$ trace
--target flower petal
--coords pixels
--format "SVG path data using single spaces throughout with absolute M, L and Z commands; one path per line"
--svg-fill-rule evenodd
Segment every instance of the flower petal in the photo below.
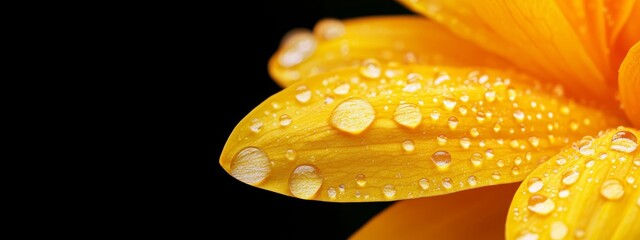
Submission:
M 500 239 L 504 238 L 505 222 L 504 217 L 507 213 L 509 204 L 519 184 L 508 184 L 497 186 L 487 187 L 458 193 L 434 197 L 402 201 L 395 204 L 376 216 L 350 237 L 352 240 L 361 239 Z
M 640 39 L 640 21 L 637 19 L 640 14 L 640 1 L 636 1 L 630 15 L 637 17 L 633 18 L 630 17 L 624 26 L 615 40 L 614 46 L 612 50 L 612 66 L 615 70 L 619 68 L 620 64 L 627 54 L 631 47 L 635 45 Z
M 446 28 L 432 21 L 416 16 L 382 16 L 358 18 L 342 21 L 331 19 L 320 20 L 312 33 L 298 28 L 283 38 L 283 44 L 270 60 L 269 65 L 270 74 L 281 86 L 286 87 L 306 77 L 334 69 L 359 65 L 361 61 L 367 58 L 374 58 L 383 63 L 391 62 L 427 64 L 434 65 L 500 67 L 508 66 L 505 60 L 487 52 L 449 32 Z
M 512 202 L 507 220 L 507 239 L 523 238 L 530 239 L 544 238 L 561 239 L 574 237 L 578 239 L 638 239 L 640 235 L 640 191 L 638 187 L 640 180 L 640 150 L 637 149 L 640 131 L 620 127 L 600 134 L 597 139 L 588 136 L 568 147 L 533 171 L 521 185 Z
M 280 193 L 306 199 L 329 201 L 384 201 L 444 194 L 467 189 L 519 181 L 537 166 L 539 161 L 553 155 L 568 142 L 586 133 L 594 133 L 600 129 L 621 124 L 620 118 L 597 109 L 565 100 L 552 86 L 539 84 L 532 86 L 534 79 L 512 72 L 482 69 L 390 64 L 372 68 L 368 59 L 359 67 L 346 68 L 316 75 L 287 88 L 263 102 L 241 121 L 231 135 L 220 158 L 220 164 L 233 176 L 246 183 Z M 370 71 L 388 72 L 381 78 L 371 78 Z
M 604 70 L 608 70 L 602 63 L 594 61 L 589 52 L 557 4 L 552 0 L 530 1 L 526 0 L 508 1 L 474 1 L 452 0 L 447 1 L 427 0 L 402 0 L 405 5 L 447 26 L 458 35 L 483 47 L 511 61 L 520 68 L 535 76 L 540 77 L 544 80 L 552 80 L 570 86 L 568 90 L 570 95 L 590 99 L 597 98 L 605 102 L 613 102 L 609 93 L 614 91 L 607 85 L 606 76 Z
M 629 51 L 620 68 L 619 75 L 619 90 L 621 102 L 628 117 L 635 126 L 640 126 L 640 42 L 635 44 Z

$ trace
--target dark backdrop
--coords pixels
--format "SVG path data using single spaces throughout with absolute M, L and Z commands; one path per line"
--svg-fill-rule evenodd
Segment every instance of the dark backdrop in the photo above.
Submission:
M 395 1 L 365 0 L 300 1 L 269 1 L 265 3 L 252 3 L 248 1 L 229 1 L 233 6 L 212 10 L 213 20 L 211 25 L 201 23 L 204 35 L 212 34 L 214 39 L 223 43 L 210 43 L 211 52 L 200 58 L 222 60 L 222 64 L 198 65 L 192 67 L 204 69 L 210 77 L 197 78 L 188 95 L 195 108 L 194 123 L 203 124 L 194 131 L 198 138 L 192 149 L 196 149 L 197 166 L 202 173 L 193 179 L 195 187 L 185 186 L 186 195 L 194 198 L 192 207 L 188 206 L 183 211 L 190 211 L 190 227 L 194 230 L 201 230 L 214 236 L 218 234 L 230 234 L 232 238 L 247 238 L 250 233 L 268 239 L 345 239 L 369 219 L 391 203 L 354 203 L 342 204 L 300 200 L 245 185 L 228 175 L 218 164 L 219 155 L 229 135 L 237 123 L 257 105 L 281 89 L 270 78 L 267 72 L 267 61 L 277 48 L 281 38 L 288 30 L 298 27 L 312 28 L 316 21 L 324 17 L 345 18 L 361 16 L 389 14 L 407 14 L 411 13 Z M 231 231 L 231 227 L 240 227 L 245 230 L 238 232 Z M 218 13 L 230 12 L 231 18 Z M 212 220 L 221 221 L 222 225 L 214 224 Z M 212 61 L 202 61 L 207 64 Z

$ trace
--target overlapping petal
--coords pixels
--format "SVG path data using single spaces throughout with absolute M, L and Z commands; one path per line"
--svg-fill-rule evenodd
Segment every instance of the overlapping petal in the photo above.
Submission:
M 633 123 L 636 126 L 640 126 L 640 43 L 637 43 L 628 53 L 620 68 L 619 75 L 619 90 L 621 103 L 628 117 Z
M 600 134 L 596 139 L 588 136 L 568 147 L 533 171 L 522 184 L 515 195 L 507 219 L 507 239 L 567 239 L 571 238 L 582 239 L 638 239 L 640 235 L 640 190 L 637 186 L 640 182 L 640 150 L 638 150 L 638 137 L 640 132 L 634 129 L 620 127 Z

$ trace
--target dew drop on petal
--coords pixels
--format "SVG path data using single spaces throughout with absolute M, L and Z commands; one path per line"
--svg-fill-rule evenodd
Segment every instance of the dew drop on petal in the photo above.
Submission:
M 331 18 L 325 18 L 317 22 L 313 29 L 316 34 L 325 40 L 329 40 L 337 38 L 343 36 L 345 33 L 345 26 L 343 22 L 337 19 Z
M 366 177 L 364 174 L 359 174 L 357 175 L 356 175 L 355 179 L 357 184 L 361 187 L 365 186 L 367 182 Z
M 571 185 L 575 183 L 579 178 L 580 175 L 578 171 L 568 171 L 562 174 L 562 183 L 566 185 Z
M 634 134 L 628 131 L 620 131 L 615 134 L 614 134 L 612 139 L 610 148 L 617 151 L 628 153 L 635 151 L 638 147 L 637 138 Z
M 463 149 L 468 149 L 470 146 L 471 142 L 469 138 L 464 137 L 460 139 L 460 144 Z
M 431 114 L 431 116 L 430 114 L 432 120 L 435 121 L 437 121 L 439 119 L 440 115 L 440 113 L 436 110 L 434 109 Z
M 470 160 L 473 166 L 476 167 L 480 167 L 482 164 L 483 158 L 482 154 L 478 153 L 473 153 L 471 156 Z
M 451 178 L 444 178 L 442 181 L 442 186 L 446 189 L 451 189 L 453 185 Z
M 543 195 L 535 194 L 529 198 L 528 203 L 528 209 L 535 213 L 542 215 L 546 215 L 552 212 L 555 208 L 555 203 L 550 199 Z
M 265 152 L 258 148 L 254 147 L 247 147 L 238 152 L 231 161 L 230 174 L 235 178 L 243 182 L 251 185 L 255 185 L 261 182 L 268 177 L 271 171 L 271 161 Z
M 429 188 L 430 184 L 430 183 L 429 179 L 423 178 L 418 181 L 418 182 L 420 186 L 423 190 L 427 190 Z
M 388 198 L 393 198 L 395 196 L 397 191 L 396 190 L 394 186 L 395 185 L 388 184 L 383 187 L 383 194 Z
M 374 79 L 380 77 L 381 73 L 382 73 L 381 66 L 380 62 L 374 59 L 365 59 L 360 67 L 360 74 L 367 78 Z
M 525 116 L 524 112 L 520 109 L 516 109 L 513 114 L 513 115 L 517 122 L 522 123 L 525 117 Z
M 541 179 L 537 177 L 532 177 L 528 182 L 528 191 L 531 193 L 535 193 L 539 191 L 543 188 L 544 184 L 544 183 Z
M 405 152 L 410 153 L 414 151 L 415 149 L 415 143 L 411 140 L 407 140 L 402 143 L 402 147 Z
M 294 169 L 290 176 L 289 181 L 289 189 L 293 195 L 299 198 L 306 199 L 310 199 L 314 197 L 322 185 L 324 180 L 315 166 L 309 165 L 300 165 Z
M 329 198 L 334 199 L 336 198 L 337 194 L 336 190 L 334 189 L 336 188 L 330 187 L 327 190 L 327 196 L 328 194 Z
M 286 126 L 290 125 L 292 121 L 291 117 L 290 117 L 286 114 L 284 114 L 280 116 L 279 122 L 281 126 Z
M 568 227 L 561 221 L 557 221 L 553 223 L 552 222 L 550 229 L 550 235 L 551 239 L 564 239 L 568 232 Z
M 537 240 L 539 239 L 539 235 L 535 233 L 532 233 L 526 232 L 524 233 L 523 233 L 516 238 L 518 240 Z
M 394 113 L 394 120 L 399 124 L 411 128 L 415 128 L 421 123 L 422 119 L 422 114 L 419 108 L 414 104 L 404 103 L 399 105 L 396 109 Z
M 451 130 L 455 130 L 458 124 L 458 119 L 454 116 L 450 116 L 452 117 L 449 117 L 448 121 L 448 125 Z
M 311 97 L 311 91 L 304 85 L 302 85 L 296 88 L 296 93 L 295 97 L 297 101 L 301 103 L 308 103 Z
M 434 163 L 439 169 L 444 169 L 448 168 L 451 162 L 451 155 L 446 151 L 437 151 L 432 155 L 431 159 Z
M 601 195 L 607 199 L 612 200 L 616 200 L 621 198 L 624 194 L 624 188 L 622 184 L 619 180 L 615 179 L 609 179 L 605 181 L 604 181 L 601 187 L 601 192 L 600 190 Z
M 454 109 L 457 103 L 454 97 L 445 95 L 444 99 L 442 101 L 444 108 L 448 111 L 450 111 Z
M 330 119 L 331 125 L 341 131 L 353 134 L 359 134 L 371 125 L 371 124 L 375 118 L 375 112 L 372 105 L 368 101 L 357 98 L 350 98 L 339 104 L 333 111 Z
M 296 150 L 290 149 L 286 151 L 285 156 L 287 160 L 292 161 L 296 159 L 296 155 L 297 155 L 295 151 Z
M 471 186 L 475 186 L 477 183 L 477 178 L 473 175 L 472 175 L 468 177 L 468 184 Z
M 592 146 L 593 141 L 594 141 L 593 137 L 587 136 L 585 136 L 574 145 L 574 148 L 578 150 L 582 155 L 586 156 L 590 156 L 594 154 L 595 150 Z
M 446 135 L 442 134 L 441 134 L 437 136 L 437 141 L 440 146 L 443 146 L 445 143 L 446 145 L 447 139 Z

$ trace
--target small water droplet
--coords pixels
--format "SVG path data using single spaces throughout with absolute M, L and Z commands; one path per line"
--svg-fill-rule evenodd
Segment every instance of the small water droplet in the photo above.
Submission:
M 570 108 L 567 106 L 565 105 L 560 108 L 560 112 L 565 115 L 568 115 L 570 112 Z
M 564 165 L 566 162 L 566 158 L 564 156 L 560 155 L 556 160 L 556 163 L 559 165 Z
M 350 98 L 340 103 L 333 111 L 330 119 L 331 125 L 344 132 L 355 134 L 359 134 L 371 125 L 371 124 L 375 118 L 375 112 L 372 105 L 368 101 L 357 98 Z
M 515 239 L 518 240 L 537 240 L 539 239 L 539 235 L 535 233 L 524 232 Z
M 595 161 L 594 160 L 591 160 L 587 161 L 585 165 L 587 167 L 585 168 L 590 168 L 594 166 L 595 165 Z
M 534 194 L 529 198 L 528 203 L 528 209 L 533 212 L 542 215 L 546 215 L 553 211 L 555 208 L 555 204 L 551 199 L 546 197 L 547 196 L 536 194 Z
M 515 165 L 521 165 L 522 161 L 522 158 L 519 156 L 518 156 L 514 158 L 514 161 Z
M 496 132 L 497 133 L 501 130 L 502 126 L 500 122 L 496 122 L 494 125 L 493 129 L 495 133 Z
M 509 86 L 507 89 L 507 94 L 508 98 L 510 101 L 514 101 L 516 99 L 517 95 L 517 93 L 513 87 Z
M 407 140 L 402 143 L 402 147 L 405 152 L 410 153 L 414 151 L 415 147 L 415 145 L 413 141 L 411 140 Z
M 263 122 L 259 119 L 256 118 L 252 120 L 252 123 L 249 128 L 250 128 L 251 131 L 255 133 L 259 133 L 264 125 Z
M 486 118 L 486 115 L 482 112 L 477 112 L 476 114 L 476 118 L 479 124 L 480 122 L 480 124 L 483 123 Z
M 540 178 L 536 177 L 532 177 L 528 182 L 528 191 L 531 193 L 535 193 L 542 189 L 544 185 L 543 181 Z
M 636 166 L 640 166 L 640 158 L 635 158 L 633 161 L 633 162 Z
M 311 97 L 311 91 L 304 85 L 302 85 L 297 88 L 296 89 L 296 95 L 295 97 L 297 101 L 301 103 L 308 103 Z
M 445 95 L 444 99 L 442 101 L 444 108 L 448 111 L 450 111 L 454 109 L 457 103 L 454 97 L 450 95 Z
M 460 144 L 463 149 L 468 149 L 470 146 L 471 142 L 469 138 L 464 137 L 460 139 Z
M 557 221 L 553 223 L 552 222 L 550 229 L 550 235 L 551 239 L 564 239 L 568 232 L 568 227 L 561 221 Z
M 466 92 L 462 92 L 460 97 L 459 98 L 460 101 L 464 103 L 467 103 L 469 101 L 469 97 Z
M 296 150 L 290 149 L 286 151 L 285 156 L 287 160 L 292 161 L 296 159 L 296 155 L 297 155 L 295 151 Z
M 490 160 L 493 159 L 494 155 L 494 151 L 491 149 L 487 149 L 485 152 L 485 154 L 486 158 Z
M 478 137 L 480 133 L 479 132 L 477 128 L 471 128 L 469 133 L 471 133 L 469 134 L 473 137 Z
M 579 124 L 575 121 L 572 120 L 569 125 L 570 129 L 573 131 L 577 131 L 579 127 Z
M 505 166 L 503 165 L 505 165 L 503 160 L 501 159 L 499 159 L 496 163 L 497 166 L 501 168 Z
M 569 197 L 570 193 L 570 190 L 568 189 L 563 189 L 558 192 L 558 197 L 563 199 Z
M 441 147 L 442 146 L 445 144 L 446 144 L 447 140 L 447 138 L 444 134 L 440 134 L 437 138 L 438 143 Z
M 414 82 L 414 83 L 407 84 L 403 89 L 403 92 L 413 93 L 421 89 L 422 88 L 422 84 L 418 82 Z
M 571 185 L 575 183 L 579 178 L 580 175 L 578 171 L 568 171 L 564 173 L 563 174 L 562 183 L 566 185 Z
M 444 82 L 450 80 L 450 76 L 445 72 L 439 72 L 435 74 L 434 79 L 434 83 L 435 85 L 439 85 Z
M 382 71 L 380 62 L 374 59 L 365 59 L 360 67 L 360 72 L 364 77 L 372 79 L 379 78 L 381 74 Z
M 287 116 L 289 115 L 284 114 L 280 116 L 280 125 L 282 126 L 286 126 L 290 125 L 292 121 L 291 117 Z
M 313 29 L 316 35 L 326 40 L 329 40 L 341 37 L 345 34 L 345 26 L 343 22 L 337 19 L 331 18 L 325 18 L 317 22 Z
M 478 153 L 473 153 L 471 156 L 470 160 L 474 167 L 480 167 L 482 164 L 483 158 L 482 154 Z
M 525 117 L 525 116 L 524 112 L 520 109 L 516 109 L 513 114 L 514 117 L 518 123 L 522 123 Z
M 578 150 L 582 155 L 589 156 L 594 154 L 595 150 L 592 146 L 593 141 L 594 141 L 593 137 L 587 136 L 585 136 L 574 145 L 574 149 Z
M 580 229 L 576 229 L 574 233 L 575 238 L 577 239 L 581 239 L 585 237 L 586 233 L 584 230 Z
M 466 115 L 468 112 L 468 110 L 466 106 L 463 105 L 458 108 L 458 109 L 460 113 L 462 116 L 466 116 Z
M 426 178 L 423 178 L 419 180 L 419 184 L 420 186 L 423 190 L 427 190 L 429 188 L 430 184 L 430 180 Z
M 442 186 L 446 189 L 451 189 L 453 185 L 452 182 L 451 178 L 444 178 L 442 181 Z
M 607 199 L 612 200 L 616 200 L 621 198 L 624 194 L 624 188 L 622 184 L 619 180 L 615 179 L 609 179 L 605 181 L 604 181 L 601 187 L 601 192 L 600 190 L 601 195 Z
M 514 140 L 516 139 L 512 140 L 511 140 L 509 144 L 511 148 L 518 149 L 518 148 L 520 145 L 518 141 L 519 140 Z
M 628 184 L 633 184 L 635 182 L 635 178 L 631 175 L 630 175 L 626 177 L 626 180 Z
M 628 131 L 620 131 L 615 134 L 614 134 L 612 139 L 610 148 L 617 151 L 628 153 L 635 151 L 638 147 L 637 138 L 634 134 Z
M 361 187 L 365 186 L 367 182 L 366 177 L 364 174 L 358 174 L 357 176 L 356 174 L 355 180 L 356 178 L 356 183 Z
M 437 151 L 435 152 L 434 152 L 431 158 L 431 159 L 434 163 L 439 169 L 447 169 L 449 166 L 451 162 L 451 155 L 446 151 Z
M 477 178 L 473 175 L 472 175 L 468 177 L 468 184 L 471 186 L 475 186 L 477 183 Z
M 323 179 L 318 170 L 315 166 L 309 165 L 300 165 L 294 169 L 290 176 L 289 181 L 289 189 L 293 195 L 299 198 L 306 199 L 310 199 L 314 197 L 322 185 L 324 179 Z
M 451 130 L 455 130 L 458 124 L 458 119 L 454 116 L 450 116 L 452 117 L 449 117 L 448 121 L 448 125 Z
M 492 173 L 491 177 L 496 180 L 497 180 L 501 179 L 501 175 L 500 172 L 496 171 Z
M 537 148 L 539 145 L 539 138 L 534 136 L 528 138 L 529 143 L 535 148 Z
M 396 109 L 394 113 L 394 120 L 399 124 L 413 129 L 417 127 L 421 123 L 422 119 L 422 114 L 419 108 L 414 104 L 404 103 L 399 105 Z
M 337 95 L 345 95 L 349 93 L 350 89 L 350 84 L 348 83 L 343 83 L 337 86 L 333 89 L 333 93 Z
M 432 120 L 435 121 L 437 121 L 439 119 L 440 115 L 440 113 L 436 110 L 434 109 L 431 114 L 431 116 L 430 114 Z
M 336 198 L 337 193 L 335 189 L 336 188 L 330 187 L 327 190 L 327 196 L 328 194 L 329 198 L 334 199 Z
M 513 166 L 515 167 L 512 167 L 511 172 L 514 176 L 516 176 L 520 174 L 520 170 L 517 166 Z
M 488 101 L 486 102 L 490 102 L 490 103 L 494 101 L 496 97 L 496 92 L 493 90 L 488 90 L 484 93 L 485 99 Z
M 394 186 L 395 185 L 388 184 L 383 187 L 383 194 L 388 198 L 393 198 L 397 192 Z
M 269 176 L 271 169 L 271 161 L 265 152 L 258 148 L 254 147 L 247 147 L 238 152 L 231 161 L 230 170 L 230 174 L 235 178 L 247 184 L 254 185 L 260 183 Z
M 317 42 L 315 38 L 311 32 L 307 30 L 295 29 L 287 33 L 283 38 L 281 42 L 282 53 L 278 56 L 278 62 L 282 67 L 289 68 L 294 66 L 302 62 L 312 56 L 315 51 L 317 46 Z

